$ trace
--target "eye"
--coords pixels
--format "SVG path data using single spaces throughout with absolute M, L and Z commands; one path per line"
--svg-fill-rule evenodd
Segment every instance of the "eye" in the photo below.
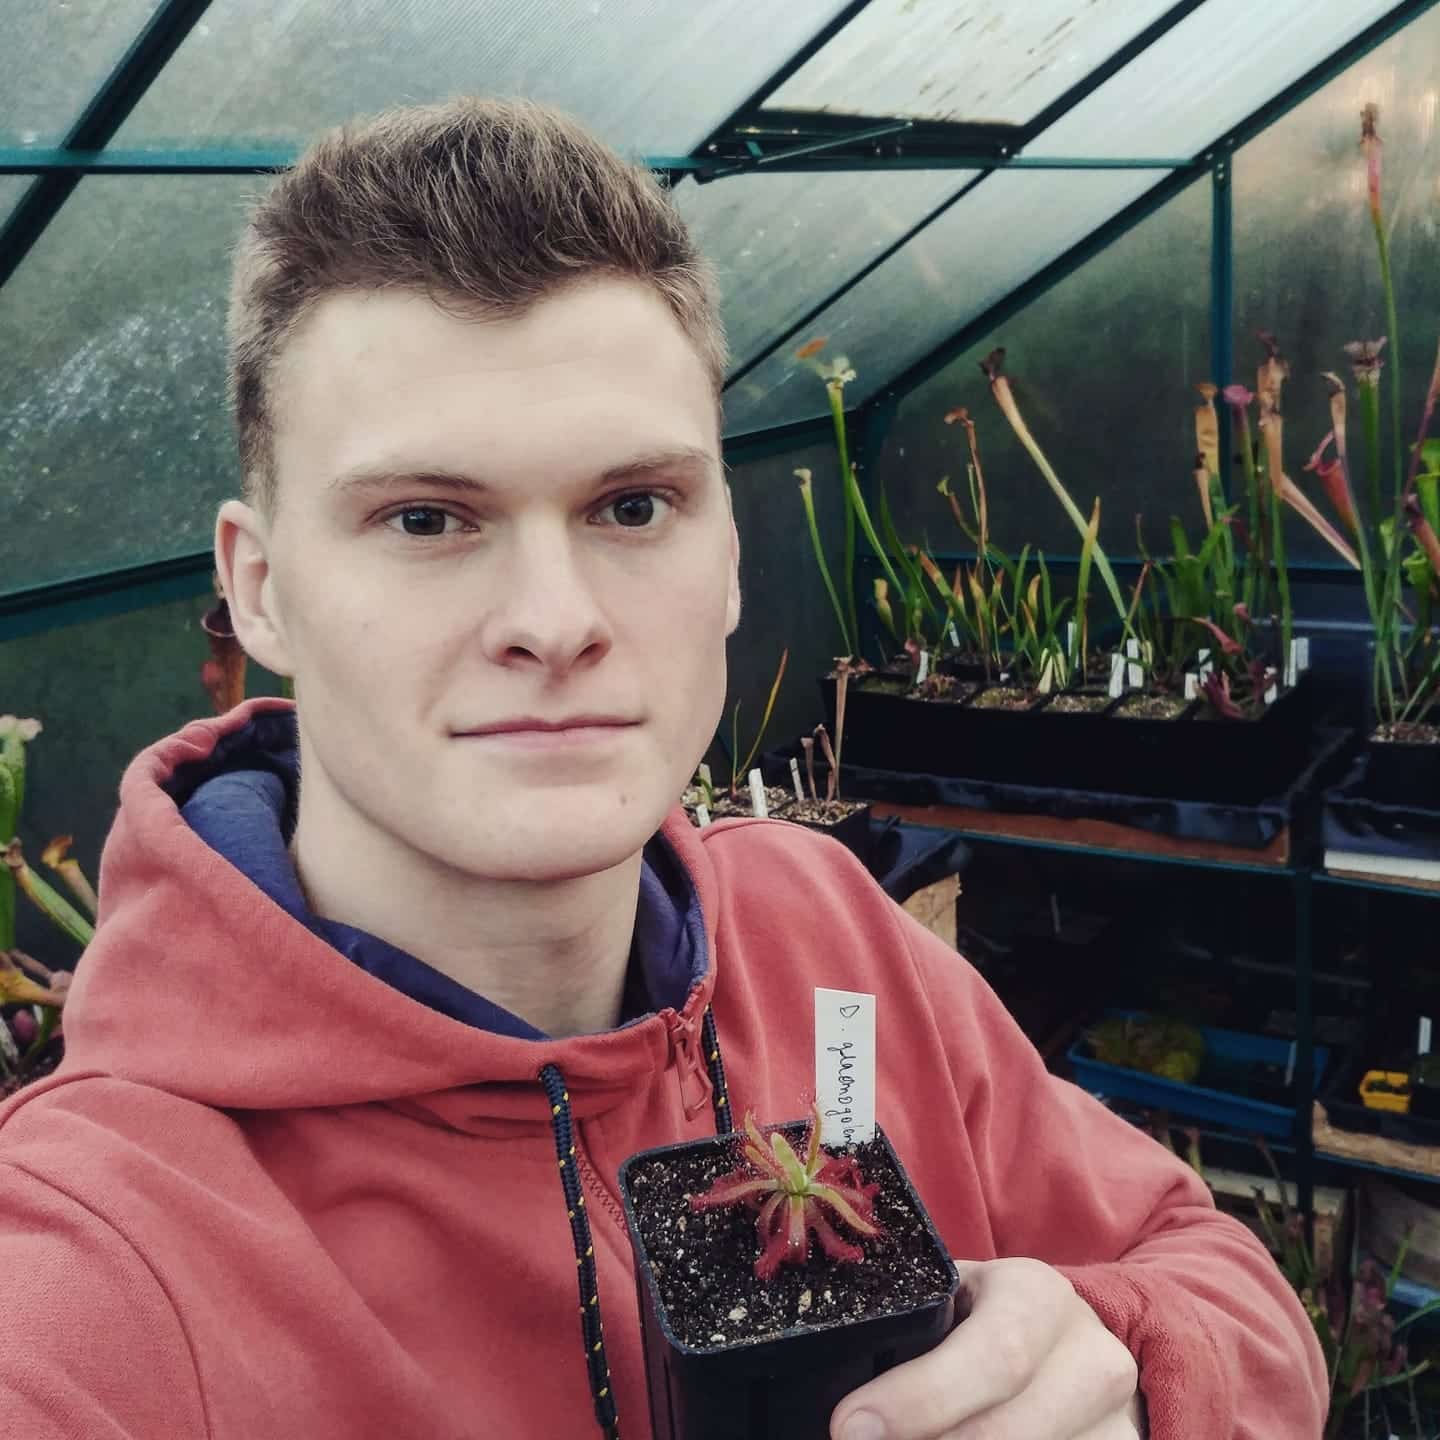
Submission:
M 447 522 L 454 521 L 457 530 L 463 525 L 459 518 L 448 511 L 429 506 L 413 506 L 386 518 L 384 523 L 389 527 L 400 530 L 405 534 L 421 538 L 436 538 L 456 531 L 447 529 Z
M 662 518 L 671 503 L 661 495 L 648 491 L 639 491 L 624 494 L 607 503 L 599 513 L 601 518 L 608 516 L 613 518 L 608 522 L 626 528 L 647 528 Z

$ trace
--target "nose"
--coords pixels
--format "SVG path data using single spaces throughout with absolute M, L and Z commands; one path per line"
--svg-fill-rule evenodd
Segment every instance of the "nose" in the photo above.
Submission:
M 512 667 L 530 667 L 560 675 L 598 661 L 611 649 L 612 637 L 592 576 L 587 575 L 575 543 L 563 523 L 536 522 L 515 527 L 500 601 L 491 611 L 483 640 L 488 657 L 495 663 Z

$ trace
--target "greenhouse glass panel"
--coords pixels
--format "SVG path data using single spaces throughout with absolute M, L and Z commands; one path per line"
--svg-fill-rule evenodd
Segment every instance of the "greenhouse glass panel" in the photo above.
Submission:
M 1048 157 L 1194 156 L 1391 9 L 1395 0 L 1271 0 L 1262 6 L 1253 0 L 1209 0 L 1033 141 L 1026 155 Z
M 115 139 L 118 147 L 301 144 L 322 128 L 391 104 L 442 100 L 456 94 L 517 95 L 562 106 L 623 151 L 676 155 L 692 150 L 841 8 L 840 0 L 792 0 L 780 7 L 761 0 L 697 6 L 674 0 L 493 0 L 480 6 L 465 0 L 227 0 L 181 47 Z
M 859 376 L 846 393 L 847 404 L 860 403 L 1160 181 L 1167 171 L 996 171 L 816 319 L 806 335 L 769 358 L 726 393 L 727 433 L 737 435 L 827 413 L 825 387 L 813 372 L 795 359 L 794 350 L 812 336 L 827 338 L 826 359 L 846 355 Z
M 238 477 L 224 391 L 224 328 L 228 282 L 228 253 L 242 222 L 242 198 L 264 185 L 257 177 L 102 177 L 86 178 L 0 293 L 0 351 L 27 359 L 0 372 L 0 441 L 6 461 L 0 476 L 0 573 L 5 591 L 126 565 L 200 551 L 209 547 L 216 504 L 237 488 Z
M 675 200 L 703 250 L 719 269 L 725 322 L 733 367 L 742 364 L 896 241 L 948 197 L 957 194 L 974 172 L 883 172 L 867 175 L 756 174 L 700 186 L 686 181 L 675 190 Z
M 873 116 L 894 115 L 926 120 L 1024 124 L 1083 78 L 1169 8 L 1172 0 L 1028 0 L 1022 6 L 999 0 L 874 0 L 765 102 L 775 108 Z
M 977 424 L 993 542 L 1012 556 L 1028 543 L 1053 556 L 1074 556 L 1081 546 L 1076 530 L 995 404 L 978 363 L 996 346 L 1006 347 L 1005 369 L 1023 415 L 1077 505 L 1088 516 L 1097 496 L 1102 500 L 1101 542 L 1115 559 L 1136 554 L 1136 516 L 1141 515 L 1150 549 L 1167 554 L 1169 517 L 1176 514 L 1198 546 L 1204 524 L 1193 480 L 1195 386 L 1210 376 L 1210 185 L 1203 179 L 1187 189 L 902 398 L 877 465 L 902 536 L 944 552 L 972 550 L 936 487 L 945 475 L 963 496 L 968 452 L 963 426 L 943 423 L 946 412 L 963 405 Z
M 60 142 L 159 6 L 159 0 L 69 0 L 61 5 L 10 0 L 0 8 L 0 144 L 47 147 Z
M 1344 345 L 1350 341 L 1377 338 L 1389 330 L 1368 200 L 1365 161 L 1359 147 L 1360 111 L 1368 102 L 1379 105 L 1378 131 L 1383 140 L 1382 209 L 1387 224 L 1398 321 L 1403 446 L 1413 441 L 1436 355 L 1440 309 L 1440 120 L 1440 11 L 1436 8 L 1376 49 L 1235 155 L 1234 167 L 1236 376 L 1254 389 L 1255 369 L 1263 352 L 1254 332 L 1263 328 L 1276 334 L 1292 369 L 1285 393 L 1287 471 L 1333 521 L 1335 514 L 1304 463 L 1331 426 L 1325 370 L 1340 374 L 1349 392 L 1350 457 L 1362 505 L 1367 485 L 1359 399 Z M 1286 528 L 1292 555 L 1321 563 L 1343 563 L 1309 526 L 1294 517 Z M 1386 467 L 1391 464 L 1389 408 L 1398 342 L 1390 335 L 1380 382 Z
M 30 176 L 0 176 L 0 226 L 5 223 L 32 181 Z

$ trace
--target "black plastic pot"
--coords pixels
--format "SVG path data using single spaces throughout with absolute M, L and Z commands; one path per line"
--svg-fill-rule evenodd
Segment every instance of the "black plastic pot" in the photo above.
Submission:
M 1206 718 L 1203 705 L 1192 705 L 1179 719 L 1126 719 L 1115 713 L 1120 702 L 1098 713 L 1051 714 L 1043 701 L 1027 711 L 989 711 L 966 704 L 869 693 L 853 684 L 847 693 L 843 758 L 859 767 L 1100 793 L 1253 804 L 1280 791 L 1308 750 L 1313 718 L 1310 677 L 1306 675 L 1254 720 L 1236 721 Z M 832 725 L 835 699 L 834 681 L 821 680 L 822 696 Z
M 864 864 L 869 865 L 872 848 L 872 812 L 870 806 L 864 806 L 837 823 L 830 825 L 792 818 L 791 822 L 828 835 L 837 840 L 853 853 Z M 781 817 L 790 819 L 788 815 Z
M 1367 760 L 1364 788 L 1365 797 L 1378 803 L 1414 806 L 1425 809 L 1440 809 L 1440 744 L 1371 740 L 1366 744 Z
M 703 1150 L 733 1151 L 734 1138 L 719 1136 L 642 1152 L 625 1161 L 619 1172 L 620 1190 L 634 1255 L 654 1440 L 828 1440 L 830 1415 L 842 1398 L 878 1374 L 934 1348 L 954 1328 L 958 1275 L 946 1295 L 911 1310 L 850 1321 L 794 1326 L 766 1339 L 698 1348 L 685 1345 L 672 1333 L 640 1234 L 629 1178 L 640 1162 Z M 922 1223 L 937 1254 L 949 1268 L 949 1256 L 888 1141 L 877 1128 L 877 1137 L 904 1183 L 908 1202 Z M 805 1121 L 778 1127 L 796 1141 L 806 1131 Z

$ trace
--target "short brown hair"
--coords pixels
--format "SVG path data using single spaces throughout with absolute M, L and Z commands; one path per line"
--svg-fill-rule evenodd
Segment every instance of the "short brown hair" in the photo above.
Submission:
M 575 280 L 600 273 L 639 278 L 656 288 L 694 343 L 719 393 L 727 357 L 713 274 L 657 180 L 645 169 L 630 164 L 567 116 L 524 101 L 465 99 L 431 106 L 394 109 L 321 137 L 255 206 L 236 249 L 229 315 L 229 377 L 246 497 L 269 509 L 275 500 L 271 379 L 278 354 L 305 316 L 328 293 L 346 289 L 404 288 L 484 316 L 511 318 Z

